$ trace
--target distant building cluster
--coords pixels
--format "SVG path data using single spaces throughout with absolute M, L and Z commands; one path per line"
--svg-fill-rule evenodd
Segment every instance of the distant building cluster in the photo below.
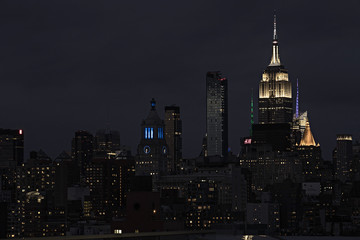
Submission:
M 139 126 L 140 140 L 134 155 L 128 147 L 121 144 L 119 132 L 108 129 L 99 130 L 95 134 L 82 130 L 76 131 L 71 142 L 71 152 L 64 151 L 53 160 L 43 151 L 31 151 L 29 158 L 24 159 L 24 130 L 0 129 L 0 238 L 11 238 L 131 233 L 162 231 L 219 229 L 241 234 L 300 235 L 360 235 L 360 143 L 349 134 L 337 134 L 332 161 L 323 161 L 320 144 L 316 142 L 310 127 L 308 112 L 300 112 L 298 82 L 294 113 L 293 106 L 292 86 L 287 71 L 280 61 L 275 16 L 271 61 L 264 71 L 259 85 L 258 108 L 258 124 L 253 120 L 253 95 L 251 99 L 250 126 L 249 136 L 240 137 L 241 152 L 234 156 L 228 145 L 228 99 L 227 78 L 219 71 L 211 71 L 206 74 L 206 130 L 201 147 L 199 142 L 199 155 L 187 160 L 182 155 L 182 123 L 179 106 L 173 105 L 164 107 L 164 120 L 159 115 L 155 99 L 151 99 L 149 113 Z

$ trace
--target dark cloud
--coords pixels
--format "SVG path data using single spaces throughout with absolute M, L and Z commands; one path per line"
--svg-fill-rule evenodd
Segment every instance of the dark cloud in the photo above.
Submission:
M 131 146 L 134 153 L 140 137 L 140 122 L 148 115 L 150 98 L 156 97 L 161 115 L 165 105 L 177 103 L 181 108 L 184 130 L 184 152 L 186 157 L 192 157 L 200 152 L 202 137 L 205 131 L 205 73 L 210 70 L 220 70 L 229 78 L 230 144 L 236 154 L 239 150 L 239 138 L 248 134 L 249 122 L 249 107 L 251 88 L 257 91 L 262 72 L 269 62 L 271 53 L 272 19 L 273 9 L 277 8 L 281 60 L 288 69 L 293 86 L 299 77 L 301 109 L 308 110 L 315 139 L 321 143 L 327 160 L 335 143 L 335 134 L 345 132 L 360 135 L 358 124 L 360 116 L 357 93 L 360 86 L 358 72 L 360 8 L 359 1 L 253 1 L 249 2 L 235 1 L 32 1 L 0 1 L 0 106 L 2 110 L 1 128 L 23 128 L 26 132 L 26 151 L 42 148 L 54 157 L 64 149 L 69 150 L 74 130 L 85 129 L 93 132 L 108 125 L 121 132 L 122 143 Z

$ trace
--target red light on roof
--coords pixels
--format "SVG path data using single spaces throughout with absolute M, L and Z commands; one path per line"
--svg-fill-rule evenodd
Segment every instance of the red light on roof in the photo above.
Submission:
M 244 144 L 251 144 L 252 140 L 253 139 L 245 139 L 244 142 Z
M 20 136 L 21 135 L 23 134 L 23 130 L 21 128 L 19 131 Z
M 226 78 L 221 78 L 218 80 L 222 81 L 226 80 Z

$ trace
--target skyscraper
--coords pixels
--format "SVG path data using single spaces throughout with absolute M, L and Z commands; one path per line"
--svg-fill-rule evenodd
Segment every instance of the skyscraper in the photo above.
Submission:
M 279 52 L 278 41 L 276 30 L 276 15 L 274 15 L 274 30 L 273 34 L 272 55 L 271 61 L 267 68 L 264 71 L 259 87 L 259 108 L 258 112 L 259 116 L 259 124 L 288 123 L 292 123 L 292 113 L 293 109 L 292 104 L 292 96 L 291 83 L 288 77 L 288 72 L 280 62 Z
M 207 142 L 207 152 L 206 156 L 220 156 L 226 158 L 228 150 L 228 98 L 227 83 L 227 79 L 221 76 L 221 71 L 216 71 L 214 72 L 208 72 L 206 76 L 206 120 Z
M 165 140 L 169 147 L 169 152 L 168 152 L 170 163 L 170 170 L 173 172 L 177 172 L 180 168 L 180 164 L 182 157 L 182 122 L 180 118 L 180 108 L 177 106 L 166 106 L 165 109 Z
M 352 172 L 352 160 L 353 154 L 352 149 L 353 151 L 352 135 L 346 134 L 338 134 L 337 137 L 337 146 L 334 152 L 334 157 L 333 161 L 335 169 L 335 178 L 343 182 L 350 180 Z
M 93 158 L 94 138 L 92 134 L 86 131 L 80 130 L 76 132 L 75 131 L 75 136 L 72 140 L 72 154 L 71 152 L 72 157 L 78 164 L 80 168 L 81 175 L 84 176 L 86 167 L 86 165 L 90 163 Z

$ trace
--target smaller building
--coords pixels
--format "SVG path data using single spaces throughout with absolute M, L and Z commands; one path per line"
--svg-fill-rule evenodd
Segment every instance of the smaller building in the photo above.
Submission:
M 333 153 L 334 170 L 335 174 L 335 178 L 341 181 L 342 182 L 350 181 L 352 176 L 353 168 L 352 170 L 353 165 L 352 162 L 353 154 L 353 150 L 352 135 L 346 134 L 338 134 L 337 137 L 337 144 L 336 148 Z

